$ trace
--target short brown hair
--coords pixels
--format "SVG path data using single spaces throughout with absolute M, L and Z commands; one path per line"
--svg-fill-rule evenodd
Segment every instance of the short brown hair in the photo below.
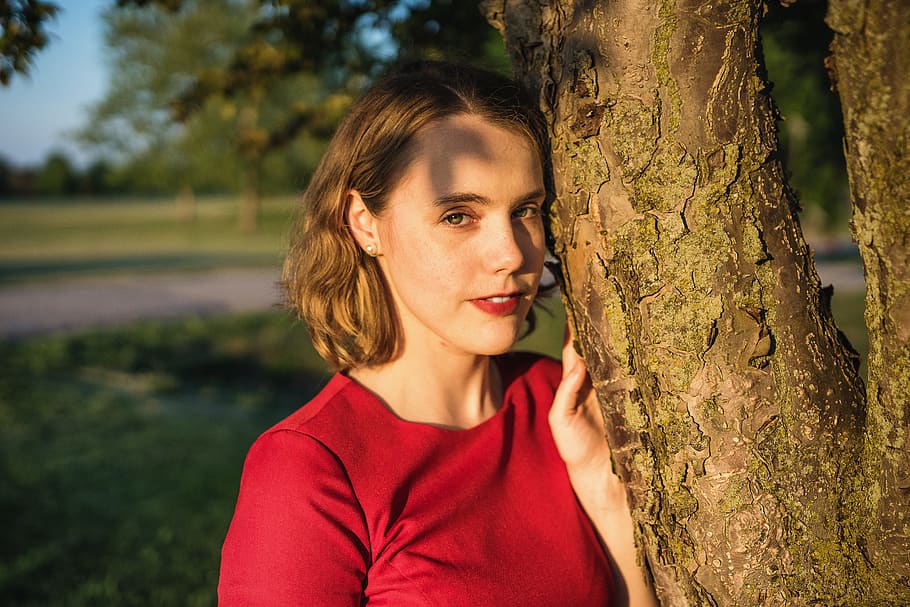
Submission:
M 338 127 L 303 196 L 292 232 L 282 280 L 288 304 L 306 323 L 314 346 L 335 370 L 388 362 L 395 356 L 400 338 L 394 305 L 376 260 L 362 252 L 345 222 L 348 191 L 357 190 L 372 215 L 381 215 L 389 196 L 410 164 L 414 137 L 428 125 L 453 115 L 474 114 L 502 128 L 526 135 L 533 142 L 543 165 L 548 201 L 553 198 L 545 120 L 519 85 L 499 74 L 474 67 L 443 62 L 428 61 L 412 64 L 376 82 L 350 109 Z M 528 317 L 533 327 L 533 314 Z

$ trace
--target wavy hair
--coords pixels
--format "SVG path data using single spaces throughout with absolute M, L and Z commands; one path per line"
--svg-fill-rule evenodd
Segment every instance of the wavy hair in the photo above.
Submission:
M 394 359 L 400 340 L 395 308 L 378 262 L 360 249 L 345 221 L 348 192 L 353 189 L 359 192 L 367 208 L 375 216 L 382 215 L 387 199 L 411 163 L 414 137 L 428 125 L 460 113 L 476 115 L 495 125 L 525 135 L 533 142 L 543 165 L 548 202 L 554 197 L 549 165 L 549 146 L 543 117 L 520 86 L 502 75 L 470 66 L 433 61 L 412 63 L 374 83 L 352 106 L 339 125 L 302 198 L 291 234 L 289 251 L 284 264 L 282 282 L 287 303 L 306 324 L 315 348 L 335 370 L 381 364 Z M 528 314 L 529 332 L 534 326 L 533 310 Z

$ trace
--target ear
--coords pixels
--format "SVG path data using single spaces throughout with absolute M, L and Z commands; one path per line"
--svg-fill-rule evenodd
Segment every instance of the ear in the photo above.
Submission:
M 372 247 L 371 257 L 379 253 L 380 245 L 377 224 L 377 218 L 369 211 L 358 190 L 350 189 L 347 194 L 346 222 L 359 246 L 366 251 L 371 250 L 367 247 Z

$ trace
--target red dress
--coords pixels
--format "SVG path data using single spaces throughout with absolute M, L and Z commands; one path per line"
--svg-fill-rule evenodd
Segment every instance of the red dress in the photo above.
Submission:
M 577 502 L 549 430 L 547 413 L 562 373 L 558 362 L 525 354 L 512 354 L 496 358 L 505 388 L 503 406 L 494 416 L 470 430 L 450 430 L 401 420 L 370 392 L 344 375 L 338 373 L 311 402 L 263 434 L 252 446 L 245 464 L 235 513 L 223 548 L 219 592 L 220 606 L 379 606 L 410 607 L 509 606 L 572 607 L 609 605 L 613 587 L 609 565 L 591 524 Z

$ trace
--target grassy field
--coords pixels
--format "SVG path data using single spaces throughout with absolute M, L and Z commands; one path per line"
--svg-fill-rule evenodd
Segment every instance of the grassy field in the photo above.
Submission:
M 327 373 L 301 327 L 289 328 L 286 317 L 269 314 L 207 320 L 191 319 L 173 323 L 147 323 L 111 331 L 2 344 L 0 352 L 0 512 L 6 522 L 0 549 L 0 603 L 7 605 L 213 605 L 219 550 L 232 508 L 244 451 L 257 433 L 304 402 L 325 380 Z
M 277 265 L 284 249 L 295 203 L 294 196 L 267 198 L 263 199 L 259 231 L 244 235 L 238 228 L 239 199 L 231 197 L 205 197 L 197 200 L 195 220 L 179 221 L 175 199 L 115 199 L 6 201 L 0 204 L 0 282 L 47 278 L 65 275 L 122 271 L 193 270 L 242 265 Z

